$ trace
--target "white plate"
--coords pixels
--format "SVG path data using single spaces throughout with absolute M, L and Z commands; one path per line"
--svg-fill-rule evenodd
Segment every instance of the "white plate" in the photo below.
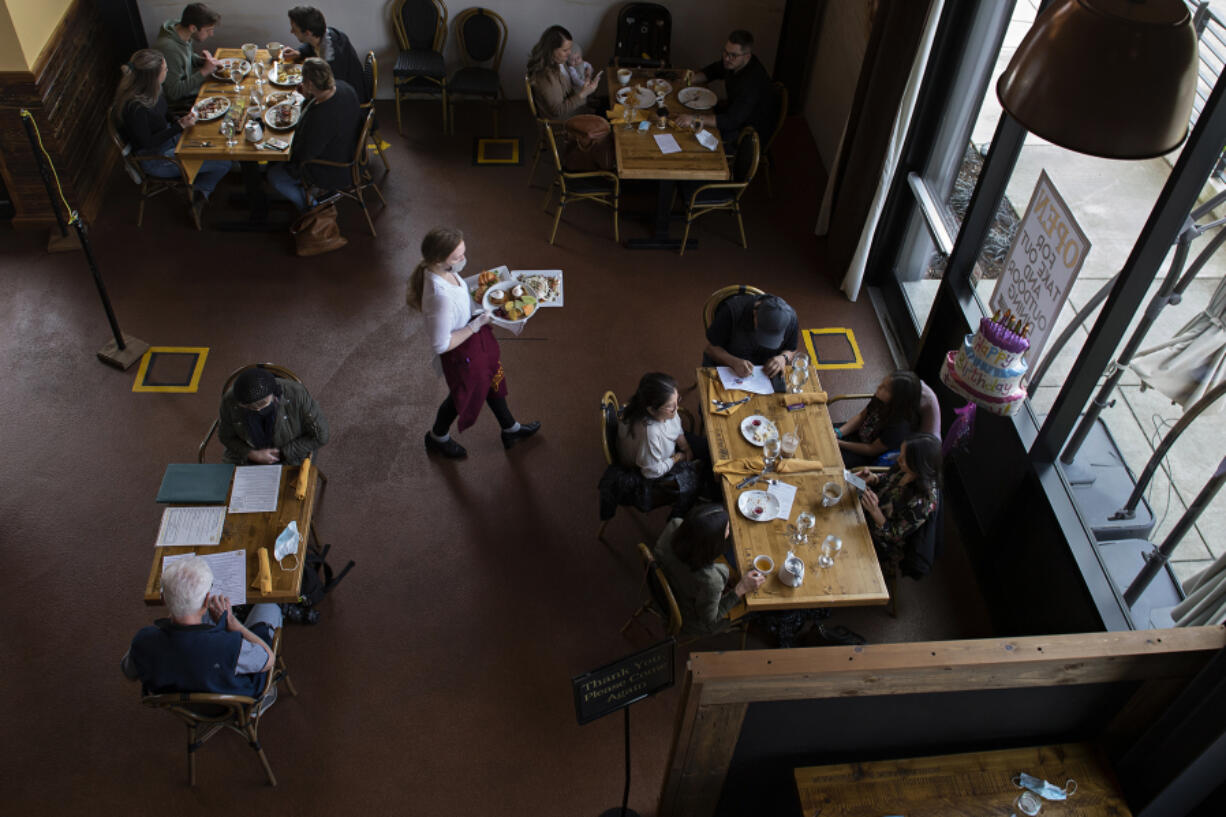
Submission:
M 709 89 L 695 86 L 682 89 L 677 95 L 678 101 L 692 110 L 708 110 L 714 107 L 718 100 L 717 95 Z
M 305 101 L 303 95 L 295 91 L 275 91 L 268 94 L 264 100 L 266 107 L 271 107 L 286 101 L 293 101 L 300 105 Z
M 645 109 L 654 107 L 656 98 L 654 93 L 639 84 L 619 89 L 616 93 L 616 100 L 630 109 Z
M 463 278 L 473 302 L 479 305 L 483 304 L 483 299 L 484 291 L 481 298 L 476 295 L 479 288 L 478 281 L 481 273 L 475 273 Z M 499 281 L 507 281 L 511 280 L 511 275 L 507 266 L 503 265 L 484 270 L 496 274 Z
M 516 320 L 511 320 L 498 315 L 496 310 L 500 307 L 493 304 L 490 299 L 491 294 L 507 289 L 509 296 L 509 290 L 520 283 L 515 280 L 507 280 L 492 285 L 486 292 L 482 301 L 483 308 L 489 310 L 493 316 L 492 321 L 501 326 L 508 327 L 520 327 L 539 311 L 539 305 L 531 314 Z
M 749 490 L 740 494 L 737 500 L 737 506 L 742 515 L 753 521 L 760 522 L 766 522 L 775 519 L 778 515 L 780 507 L 778 499 L 767 491 L 755 490 Z
M 301 83 L 301 66 L 297 65 L 288 65 L 282 62 L 276 62 L 273 70 L 269 73 L 268 78 L 271 83 L 279 87 L 294 87 Z M 294 72 L 288 79 L 284 72 L 287 70 Z
M 542 296 L 533 289 L 533 294 L 537 295 L 538 307 L 560 307 L 564 305 L 563 275 L 562 270 L 519 270 L 512 273 L 514 279 L 522 282 L 526 278 L 534 278 L 547 279 L 550 283 L 549 292 Z
M 226 58 L 218 61 L 220 65 L 228 69 L 232 73 L 237 72 L 241 78 L 245 78 L 247 74 L 251 71 L 251 63 L 244 59 L 230 58 Z M 232 76 L 221 76 L 215 71 L 211 76 L 213 80 L 224 82 L 233 82 Z
M 668 95 L 672 90 L 671 84 L 666 80 L 659 78 L 647 79 L 643 84 L 656 95 Z
M 278 131 L 286 131 L 291 130 L 298 124 L 301 114 L 301 109 L 296 106 L 292 101 L 288 100 L 265 110 L 263 118 L 266 125 L 271 129 Z M 276 124 L 276 112 L 286 107 L 292 111 L 291 123 L 283 126 Z
M 193 108 L 197 113 L 197 122 L 209 122 L 220 118 L 228 112 L 231 106 L 231 102 L 229 98 L 222 96 L 213 96 L 197 101 Z M 224 104 L 218 107 L 212 114 L 205 116 L 199 113 L 200 109 L 215 100 L 219 100 Z
M 745 439 L 753 445 L 762 447 L 768 439 L 779 437 L 778 429 L 772 421 L 761 415 L 752 415 L 745 418 L 740 425 L 740 430 Z M 756 420 L 760 424 L 754 425 Z

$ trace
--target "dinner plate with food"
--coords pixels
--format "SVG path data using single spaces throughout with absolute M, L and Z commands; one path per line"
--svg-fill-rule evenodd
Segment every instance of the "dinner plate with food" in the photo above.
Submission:
M 779 517 L 780 505 L 778 498 L 767 491 L 757 490 L 750 490 L 742 493 L 738 496 L 737 503 L 738 510 L 748 519 L 758 522 L 766 522 Z
M 677 99 L 685 106 L 693 110 L 708 110 L 714 107 L 718 100 L 717 94 L 707 88 L 694 86 L 685 88 L 678 92 Z
M 620 88 L 615 95 L 618 103 L 632 109 L 642 109 L 654 107 L 656 95 L 641 84 Z
M 747 441 L 756 446 L 762 447 L 768 440 L 779 437 L 778 428 L 772 421 L 761 415 L 751 415 L 742 420 L 740 427 L 741 432 Z
M 251 63 L 243 59 L 227 58 L 218 61 L 218 67 L 213 70 L 212 77 L 213 79 L 225 82 L 229 82 L 233 81 L 236 74 L 240 79 L 245 77 L 251 70 Z
M 197 118 L 197 122 L 208 122 L 218 119 L 226 114 L 232 105 L 229 98 L 222 96 L 211 96 L 197 101 L 193 108 Z
M 302 94 L 295 91 L 274 91 L 265 97 L 265 106 L 269 108 L 282 102 L 291 101 L 300 106 L 305 100 Z
M 495 323 L 512 328 L 522 326 L 537 310 L 537 298 L 530 293 L 525 285 L 515 280 L 497 282 L 489 287 L 483 297 L 482 306 L 490 312 Z
M 291 100 L 287 100 L 265 110 L 263 119 L 270 129 L 281 131 L 290 130 L 297 126 L 301 114 L 301 108 Z
M 667 80 L 660 78 L 653 78 L 645 81 L 644 85 L 653 93 L 657 95 L 666 95 L 672 92 L 672 86 Z
M 474 303 L 480 305 L 484 305 L 484 297 L 489 288 L 495 284 L 511 280 L 509 269 L 504 265 L 481 271 L 479 274 L 465 277 L 464 279 Z
M 302 69 L 301 65 L 278 62 L 274 66 L 268 77 L 270 82 L 274 85 L 281 87 L 293 87 L 299 85 L 302 80 Z
M 548 307 L 560 307 L 564 305 L 563 292 L 563 274 L 561 270 L 519 270 L 512 273 L 512 277 L 522 283 L 537 300 L 537 306 L 541 308 Z

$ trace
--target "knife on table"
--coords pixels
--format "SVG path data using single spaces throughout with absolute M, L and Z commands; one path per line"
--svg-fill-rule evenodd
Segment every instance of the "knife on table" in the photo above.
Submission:
M 756 483 L 765 477 L 765 470 L 763 473 L 756 475 L 752 475 L 739 482 L 734 488 L 734 490 L 739 490 L 743 488 Z

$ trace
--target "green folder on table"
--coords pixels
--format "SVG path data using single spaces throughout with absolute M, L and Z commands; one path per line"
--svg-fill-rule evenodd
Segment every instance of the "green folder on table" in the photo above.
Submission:
M 222 504 L 226 502 L 235 468 L 234 464 L 196 464 L 172 464 L 168 465 L 156 498 L 157 503 L 177 503 Z

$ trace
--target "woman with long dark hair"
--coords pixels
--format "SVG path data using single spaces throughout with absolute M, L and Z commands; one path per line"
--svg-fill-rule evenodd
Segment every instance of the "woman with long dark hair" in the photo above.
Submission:
M 941 462 L 941 441 L 933 435 L 922 433 L 909 436 L 903 443 L 898 460 L 891 469 L 883 474 L 873 474 L 862 468 L 858 473 L 870 487 L 860 497 L 883 570 L 888 575 L 896 575 L 905 553 L 906 540 L 924 524 L 937 509 L 939 501 Z
M 704 635 L 722 631 L 728 624 L 727 615 L 747 593 L 757 590 L 766 579 L 758 570 L 751 570 L 732 587 L 728 587 L 730 572 L 728 564 L 716 561 L 726 548 L 730 532 L 728 513 L 723 506 L 711 502 L 694 506 L 684 518 L 672 518 L 656 543 L 654 553 L 664 571 L 681 611 L 683 633 L 690 635 Z
M 584 111 L 588 97 L 597 90 L 603 71 L 597 73 L 586 80 L 581 87 L 575 88 L 566 72 L 566 66 L 571 53 L 573 38 L 568 30 L 558 24 L 545 29 L 530 54 L 526 70 L 533 92 L 533 96 L 538 113 L 541 118 L 553 120 L 563 120 Z
M 466 286 L 459 274 L 466 266 L 466 247 L 461 230 L 436 227 L 426 235 L 421 246 L 422 259 L 410 276 L 407 304 L 425 315 L 429 342 L 449 388 L 448 396 L 439 407 L 433 428 L 425 434 L 425 450 L 453 459 L 467 457 L 467 450 L 450 436 L 450 426 L 458 419 L 458 429 L 463 431 L 475 422 L 483 403 L 489 406 L 500 426 L 502 443 L 505 449 L 535 434 L 540 428 L 539 421 L 522 424 L 515 420 L 507 404 L 507 384 L 500 358 L 499 346 L 489 326 L 490 316 L 485 310 L 473 315 L 473 303 Z
M 642 376 L 635 392 L 623 410 L 618 436 L 619 459 L 626 465 L 634 464 L 646 479 L 656 479 L 666 475 L 676 464 L 694 459 L 694 454 L 683 430 L 678 412 L 679 406 L 679 394 L 675 380 L 665 373 L 652 372 Z
M 121 68 L 122 76 L 112 105 L 110 114 L 117 130 L 137 155 L 155 155 L 173 157 L 176 143 L 181 133 L 196 123 L 196 115 L 193 110 L 181 117 L 171 116 L 161 87 L 168 71 L 163 54 L 153 49 L 140 49 Z M 207 160 L 202 163 L 193 183 L 193 189 L 200 195 L 195 204 L 198 209 L 213 191 L 220 180 L 232 167 L 229 161 Z M 160 178 L 177 178 L 181 176 L 180 165 L 167 159 L 143 159 L 140 164 L 147 174 Z
M 922 387 L 918 376 L 912 371 L 898 370 L 884 377 L 866 407 L 836 430 L 844 464 L 850 468 L 872 465 L 882 453 L 895 450 L 909 434 L 919 430 Z

